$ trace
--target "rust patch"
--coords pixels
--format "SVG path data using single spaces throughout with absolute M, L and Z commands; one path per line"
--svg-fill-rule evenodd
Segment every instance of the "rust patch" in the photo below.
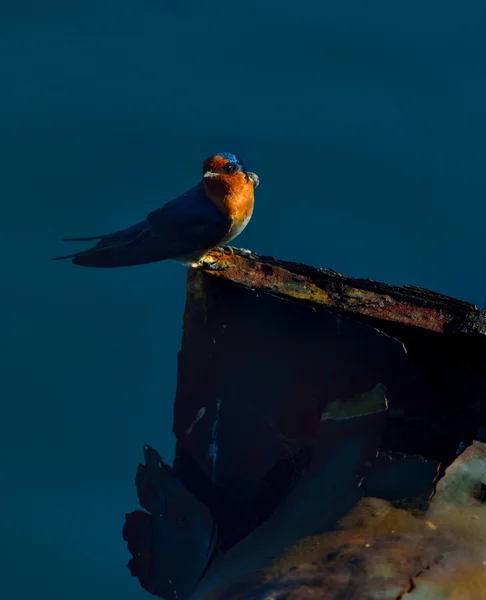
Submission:
M 291 299 L 303 301 L 324 306 L 342 313 L 409 325 L 436 332 L 444 332 L 449 324 L 458 319 L 463 320 L 471 319 L 471 314 L 482 314 L 474 305 L 413 286 L 396 287 L 367 280 L 361 280 L 343 276 L 333 271 L 313 268 L 281 261 L 232 248 L 230 252 L 226 249 L 213 250 L 205 257 L 202 267 L 209 275 L 224 278 L 245 287 Z

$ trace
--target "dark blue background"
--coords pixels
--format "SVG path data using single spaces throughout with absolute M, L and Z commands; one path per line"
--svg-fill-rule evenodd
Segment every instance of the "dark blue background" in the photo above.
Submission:
M 174 263 L 111 271 L 86 270 L 47 259 L 66 250 L 57 240 L 63 236 L 93 234 L 125 227 L 197 181 L 204 156 L 219 150 L 236 151 L 261 178 L 254 218 L 237 243 L 258 252 L 398 284 L 415 284 L 483 304 L 486 270 L 483 237 L 485 219 L 486 49 L 484 0 L 461 3 L 434 0 L 399 2 L 250 0 L 211 4 L 198 0 L 14 0 L 0 2 L 1 395 L 0 596 L 12 600 L 49 596 L 50 600 L 131 599 L 147 597 L 125 568 L 128 555 L 120 535 L 125 513 L 137 506 L 133 479 L 143 443 L 151 443 L 169 460 L 174 452 L 171 424 L 187 270 Z

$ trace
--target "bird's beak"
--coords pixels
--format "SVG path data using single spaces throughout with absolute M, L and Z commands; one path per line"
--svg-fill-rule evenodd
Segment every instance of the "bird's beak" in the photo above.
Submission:
M 218 174 L 211 171 L 208 171 L 204 173 L 203 178 L 213 178 L 218 176 Z
M 259 185 L 259 176 L 252 172 L 248 172 L 247 174 L 248 178 L 252 181 L 254 189 L 255 188 Z

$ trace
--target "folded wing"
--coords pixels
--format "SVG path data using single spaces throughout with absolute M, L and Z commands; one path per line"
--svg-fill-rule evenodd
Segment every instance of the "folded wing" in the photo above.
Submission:
M 62 241 L 99 241 L 96 245 L 88 250 L 54 258 L 53 260 L 72 259 L 73 264 L 92 267 L 113 267 L 132 266 L 181 257 L 216 246 L 231 228 L 231 220 L 208 200 L 200 185 L 149 214 L 145 220 L 126 229 L 105 235 L 75 238 L 66 238 Z

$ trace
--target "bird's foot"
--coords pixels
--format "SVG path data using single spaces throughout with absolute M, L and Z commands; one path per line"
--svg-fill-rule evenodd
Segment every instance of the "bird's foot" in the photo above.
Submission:
M 220 246 L 218 247 L 214 247 L 212 251 L 218 252 L 222 254 L 224 254 L 228 253 L 233 256 L 234 254 L 234 249 L 230 246 Z

